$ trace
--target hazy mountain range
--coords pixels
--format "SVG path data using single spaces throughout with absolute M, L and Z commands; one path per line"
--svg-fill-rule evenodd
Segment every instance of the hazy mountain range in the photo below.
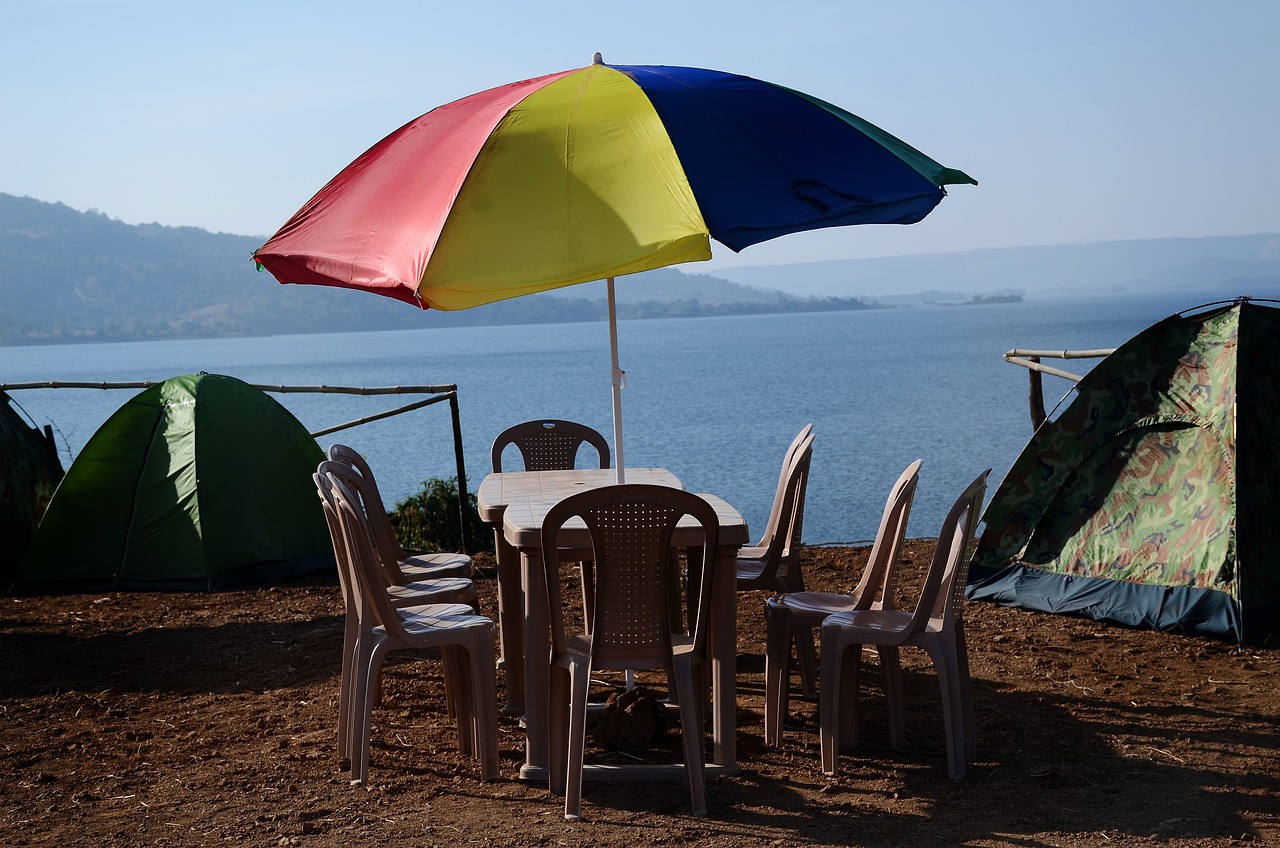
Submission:
M 295 333 L 604 319 L 604 284 L 590 284 L 453 313 L 416 310 L 400 302 L 359 292 L 324 287 L 279 285 L 269 274 L 256 272 L 250 256 L 265 238 L 154 224 L 128 225 L 97 211 L 80 212 L 63 205 L 0 193 L 0 344 Z M 1280 235 L 1117 242 L 1067 246 L 994 249 L 959 253 L 725 269 L 713 276 L 694 272 L 695 266 L 662 269 L 617 280 L 621 318 L 668 317 L 863 308 L 924 302 L 963 302 L 982 295 L 1134 291 L 1165 288 L 1221 289 L 1225 295 L 1256 294 L 1260 288 L 1280 288 Z
M 1014 290 L 1031 297 L 1119 294 L 1172 289 L 1231 289 L 1233 294 L 1247 294 L 1250 288 L 1274 289 L 1280 282 L 1280 234 L 1120 241 L 1067 245 L 982 249 L 964 252 L 721 269 L 717 274 L 733 282 L 751 286 L 773 286 L 799 296 L 821 296 L 838 292 L 845 297 L 868 297 L 884 302 L 930 290 L 967 293 Z

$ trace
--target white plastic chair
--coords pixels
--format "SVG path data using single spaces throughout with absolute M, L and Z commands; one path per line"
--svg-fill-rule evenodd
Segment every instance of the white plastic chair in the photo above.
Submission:
M 349 769 L 352 756 L 351 737 L 356 664 L 363 651 L 359 643 L 364 629 L 361 624 L 359 607 L 352 583 L 353 567 L 331 487 L 326 476 L 336 464 L 326 460 L 320 464 L 313 478 L 316 483 L 332 542 L 344 601 L 344 635 L 339 697 L 338 742 L 339 757 L 346 762 L 344 767 Z M 419 589 L 412 600 L 419 604 L 450 603 L 456 593 L 452 584 L 460 582 L 468 585 L 472 582 L 459 578 L 443 578 L 438 581 L 446 584 L 443 591 L 434 594 Z M 394 605 L 400 607 L 411 606 L 406 596 L 389 594 Z M 464 601 L 454 604 L 458 610 L 472 609 L 472 605 Z M 380 690 L 377 683 L 372 697 L 375 704 L 380 701 Z M 448 707 L 450 718 L 456 718 L 455 706 L 450 699 Z M 471 595 L 474 603 L 474 586 Z
M 799 551 L 801 540 L 804 506 L 814 437 L 807 427 L 788 450 L 770 518 L 761 541 L 756 545 L 740 549 L 737 561 L 737 587 L 739 591 L 761 589 L 783 592 L 803 590 Z
M 910 510 L 917 487 L 922 460 L 916 460 L 904 470 L 890 490 L 875 539 L 859 581 L 851 593 L 807 592 L 788 593 L 766 600 L 765 614 L 767 627 L 765 683 L 765 741 L 767 745 L 781 746 L 783 726 L 788 709 L 789 691 L 788 682 L 792 640 L 812 650 L 814 628 L 819 627 L 828 615 L 862 609 L 894 609 L 893 599 Z M 802 665 L 801 674 L 804 696 L 811 699 L 816 693 L 815 680 L 805 674 Z M 902 737 L 901 715 L 890 715 L 890 734 L 895 743 Z M 897 650 L 881 645 L 882 667 L 885 663 L 884 655 Z
M 600 469 L 609 468 L 611 456 L 608 443 L 602 434 L 590 427 L 576 422 L 553 419 L 538 419 L 514 425 L 501 432 L 494 440 L 491 447 L 491 461 L 493 472 L 503 472 L 502 455 L 507 446 L 514 445 L 520 453 L 526 471 L 566 470 L 574 468 L 581 445 L 590 444 L 597 451 Z
M 736 566 L 736 587 L 738 591 L 766 590 L 776 593 L 804 591 L 800 559 L 804 508 L 814 440 L 811 425 L 806 425 L 795 438 L 786 453 L 769 521 L 759 544 L 739 549 Z M 811 642 L 807 645 L 802 641 L 797 644 L 802 674 L 810 680 L 816 676 L 816 656 Z
M 561 527 L 575 517 L 585 521 L 593 543 L 595 602 L 581 634 L 566 634 L 558 570 L 552 561 L 545 570 L 552 644 L 548 743 L 550 790 L 565 793 L 565 819 L 580 817 L 588 693 L 592 669 L 629 670 L 667 668 L 679 704 L 685 768 L 694 815 L 705 815 L 704 723 L 709 612 L 720 526 L 713 508 L 699 496 L 669 487 L 631 484 L 585 491 L 562 500 L 545 515 L 542 533 L 542 551 L 558 551 Z M 703 534 L 703 561 L 699 569 L 701 602 L 692 613 L 690 631 L 684 632 L 671 590 L 671 540 L 676 524 L 687 514 L 700 524 Z
M 503 472 L 503 456 L 507 447 L 515 446 L 525 471 L 556 471 L 574 469 L 583 444 L 595 449 L 599 469 L 610 468 L 611 455 L 608 441 L 601 433 L 587 425 L 572 421 L 557 419 L 535 419 L 512 425 L 497 435 L 491 445 L 491 463 L 493 473 Z M 499 597 L 500 615 L 504 622 L 514 616 L 507 615 L 507 608 L 518 605 L 519 588 L 501 585 L 500 575 Z M 508 650 L 523 651 L 523 635 L 503 623 L 502 650 L 504 659 Z M 500 524 L 493 527 L 495 550 L 501 556 L 517 556 L 507 546 Z M 589 590 L 589 554 L 584 552 L 580 561 L 588 564 L 584 579 L 584 589 Z M 628 674 L 628 688 L 633 687 L 633 677 Z
M 796 435 L 784 454 L 779 477 L 769 519 L 766 525 L 766 529 L 760 540 L 755 545 L 745 546 L 739 549 L 739 558 L 748 560 L 764 558 L 768 554 L 771 538 L 775 533 L 780 520 L 780 513 L 785 497 L 789 469 L 795 456 L 805 441 L 812 434 L 813 424 L 806 424 Z
M 987 469 L 968 486 L 949 512 L 939 534 L 938 545 L 914 611 L 868 609 L 834 614 L 824 620 L 821 631 L 820 743 L 823 772 L 836 774 L 838 751 L 856 746 L 858 675 L 862 644 L 923 647 L 929 654 L 939 675 L 950 778 L 962 779 L 967 761 L 977 755 L 970 679 L 962 616 L 963 593 L 976 529 L 986 487 Z M 893 700 L 902 698 L 897 659 L 884 672 L 890 711 L 901 709 Z
M 478 613 L 478 593 L 473 580 L 460 577 L 434 577 L 398 584 L 393 581 L 404 576 L 400 569 L 388 570 L 383 559 L 378 557 L 383 584 L 392 606 L 399 608 L 432 604 L 461 604 Z M 326 459 L 317 466 L 317 475 L 331 475 L 345 484 L 356 499 L 356 507 L 361 508 L 366 530 L 370 527 L 368 511 L 361 506 L 367 501 L 358 492 L 363 480 L 358 471 L 346 463 Z M 327 521 L 341 575 L 343 558 L 348 556 L 344 546 L 340 546 L 341 530 L 338 516 L 330 504 L 325 503 L 324 513 Z M 345 630 L 346 655 L 358 652 L 358 630 L 355 622 L 358 617 L 354 605 L 348 603 Z M 343 705 L 351 702 L 350 690 L 354 679 L 345 665 L 340 694 L 340 714 L 344 715 Z M 339 747 L 343 757 L 350 757 L 349 744 L 346 740 L 346 719 L 339 719 Z M 374 705 L 381 702 L 381 674 L 374 675 Z M 449 718 L 455 717 L 454 702 L 449 700 Z
M 404 607 L 393 607 L 357 497 L 334 474 L 313 475 L 323 505 L 336 516 L 340 536 L 334 540 L 347 610 L 348 628 L 344 642 L 343 683 L 339 707 L 340 752 L 349 758 L 353 785 L 367 782 L 372 705 L 378 672 L 389 651 L 438 649 L 444 665 L 448 703 L 457 720 L 459 748 L 464 755 L 478 755 L 483 779 L 497 778 L 498 765 L 496 692 L 492 622 L 461 604 L 434 604 Z

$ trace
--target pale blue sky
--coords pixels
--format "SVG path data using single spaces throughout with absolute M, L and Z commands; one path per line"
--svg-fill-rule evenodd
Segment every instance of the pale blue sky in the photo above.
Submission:
M 885 128 L 944 164 L 971 173 L 982 185 L 957 187 L 928 220 L 910 227 L 856 227 L 788 237 L 733 255 L 723 248 L 696 272 L 730 264 L 757 264 L 1152 237 L 1280 232 L 1280 51 L 1280 3 L 1273 0 L 1077 0 L 1073 2 L 719 2 L 575 3 L 448 0 L 444 2 L 181 2 L 149 0 L 0 0 L 0 191 L 94 210 L 131 223 L 154 222 L 266 236 L 335 173 L 383 135 L 437 105 L 494 85 L 588 64 L 596 49 L 611 63 L 693 65 L 741 73 L 811 92 Z

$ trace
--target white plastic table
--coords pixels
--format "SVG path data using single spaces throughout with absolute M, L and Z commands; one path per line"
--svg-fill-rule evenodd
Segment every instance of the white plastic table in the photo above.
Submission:
M 546 779 L 549 759 L 548 747 L 550 648 L 541 544 L 542 521 L 554 502 L 585 487 L 598 487 L 615 483 L 614 471 L 595 469 L 551 472 L 512 472 L 490 475 L 480 486 L 486 497 L 477 499 L 482 517 L 491 522 L 501 503 L 502 539 L 508 547 L 507 558 L 518 555 L 519 607 L 513 592 L 506 600 L 504 640 L 514 624 L 512 612 L 518 609 L 523 638 L 519 659 L 523 668 L 526 759 L 519 776 L 525 779 Z M 737 773 L 736 744 L 736 560 L 738 548 L 749 541 L 748 525 L 738 511 L 715 495 L 703 495 L 715 510 L 720 522 L 720 545 L 717 553 L 709 641 L 712 692 L 713 754 L 707 765 L 708 773 Z M 631 766 L 592 766 L 583 773 L 587 779 L 684 779 L 682 765 L 635 765 Z M 680 486 L 678 479 L 663 469 L 626 469 L 627 482 Z M 702 530 L 687 516 L 673 535 L 672 546 L 700 548 Z M 588 531 L 571 523 L 559 535 L 568 548 L 590 548 Z M 516 673 L 513 652 L 503 649 L 508 690 Z M 503 565 L 499 554 L 500 590 Z M 508 713 L 513 702 L 508 692 Z M 551 562 L 558 568 L 559 554 Z
M 492 473 L 483 479 L 477 493 L 477 510 L 482 519 L 494 527 L 497 563 L 500 646 L 506 682 L 506 703 L 502 712 L 507 715 L 523 715 L 525 707 L 523 661 L 523 627 L 524 603 L 519 552 L 506 541 L 502 533 L 503 518 L 508 505 L 515 501 L 556 500 L 585 489 L 616 484 L 616 469 L 583 469 L 573 470 Z M 625 473 L 628 483 L 652 484 L 683 488 L 679 479 L 668 470 L 655 468 L 626 468 Z

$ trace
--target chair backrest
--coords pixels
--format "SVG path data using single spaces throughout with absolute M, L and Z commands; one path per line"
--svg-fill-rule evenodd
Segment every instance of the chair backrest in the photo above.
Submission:
M 327 460 L 320 463 L 313 477 L 329 531 L 333 548 L 346 611 L 353 614 L 357 611 L 350 563 L 332 484 L 327 474 L 326 466 L 333 465 Z
M 380 561 L 392 583 L 402 585 L 408 581 L 399 566 L 399 560 L 407 555 L 397 540 L 373 473 L 366 460 L 354 448 L 336 443 L 329 447 L 328 455 L 333 465 L 326 470 L 340 479 L 358 499 L 358 503 L 362 508 Z
M 905 469 L 890 490 L 874 542 L 860 580 L 853 592 L 856 609 L 869 609 L 879 597 L 881 609 L 894 609 L 894 596 L 902 551 L 911 507 L 917 487 L 922 460 L 918 459 Z
M 376 499 L 375 505 L 385 511 L 385 506 L 382 500 L 375 477 L 368 463 L 360 453 L 353 448 L 339 443 L 334 443 L 329 447 L 328 456 L 331 461 L 342 463 L 350 467 L 363 478 L 360 487 Z M 366 509 L 370 508 L 366 503 Z
M 936 602 L 933 617 L 942 618 L 943 628 L 950 628 L 961 616 L 968 573 L 976 545 L 976 531 L 980 520 L 986 488 L 986 479 L 992 469 L 988 468 L 973 481 L 961 497 L 965 502 L 962 521 L 964 525 L 962 536 L 953 546 L 953 554 L 949 558 L 949 573 L 944 575 L 943 588 Z
M 542 419 L 520 423 L 507 429 L 496 437 L 490 450 L 493 472 L 502 472 L 502 453 L 507 446 L 514 444 L 522 456 L 525 471 L 565 470 L 574 468 L 579 447 L 585 443 L 592 445 L 599 455 L 599 468 L 610 468 L 610 452 L 607 440 L 597 431 L 585 425 L 570 421 L 550 419 Z
M 772 513 L 761 544 L 766 549 L 762 557 L 765 566 L 760 576 L 764 579 L 788 573 L 798 555 L 802 536 L 803 516 L 814 436 L 809 432 L 790 453 Z
M 783 500 L 788 477 L 788 471 L 795 455 L 804 441 L 812 432 L 814 426 L 810 423 L 805 425 L 794 438 L 784 454 L 769 520 L 765 527 L 775 527 L 778 521 L 778 516 Z
M 400 620 L 392 607 L 385 577 L 373 545 L 363 507 L 359 504 L 358 497 L 338 476 L 328 472 L 317 475 L 323 478 L 331 494 L 333 507 L 337 514 L 346 554 L 351 593 L 362 622 L 372 625 L 382 625 L 391 633 L 402 636 Z
M 672 651 L 672 633 L 681 618 L 672 607 L 672 534 L 682 517 L 689 514 L 702 528 L 703 562 L 696 572 L 699 576 L 698 608 L 689 612 L 695 649 L 705 648 L 709 623 L 707 613 L 712 596 L 720 525 L 714 510 L 702 497 L 676 489 L 657 485 L 623 484 L 588 490 L 563 499 L 548 512 L 542 526 L 542 551 L 557 551 L 563 525 L 576 517 L 583 520 L 591 536 L 594 561 L 594 603 L 590 625 L 593 665 L 614 668 L 645 668 L 663 664 Z M 565 651 L 566 635 L 557 568 L 545 569 L 553 650 Z
M 945 519 L 938 538 L 938 544 L 919 600 L 913 614 L 911 632 L 923 630 L 931 618 L 941 618 L 943 630 L 953 627 L 962 597 L 977 526 L 986 489 L 986 479 L 992 469 L 988 468 L 974 479 L 956 501 Z

